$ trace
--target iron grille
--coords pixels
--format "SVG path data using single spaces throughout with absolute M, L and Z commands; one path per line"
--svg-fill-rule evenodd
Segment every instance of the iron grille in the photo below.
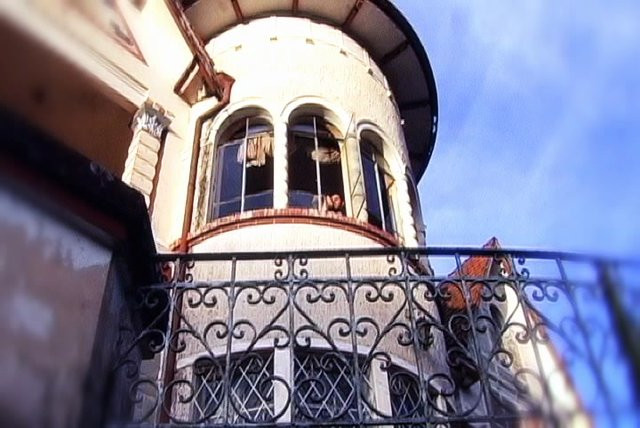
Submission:
M 637 426 L 640 421 L 638 405 L 637 321 L 628 314 L 632 304 L 621 296 L 637 295 L 640 262 L 614 261 L 572 254 L 524 251 L 423 248 L 410 250 L 381 248 L 283 253 L 193 254 L 158 256 L 158 270 L 163 279 L 157 284 L 138 289 L 135 327 L 124 330 L 113 372 L 113 423 L 134 425 L 283 426 L 429 425 L 434 426 L 577 426 L 582 425 Z

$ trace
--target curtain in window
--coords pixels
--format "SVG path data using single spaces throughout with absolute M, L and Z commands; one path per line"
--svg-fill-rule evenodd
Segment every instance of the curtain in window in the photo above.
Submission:
M 273 136 L 267 132 L 247 137 L 246 148 L 246 157 L 247 167 L 259 166 L 264 166 L 268 157 L 273 158 Z M 239 163 L 243 163 L 245 154 L 244 143 L 238 152 L 237 161 Z

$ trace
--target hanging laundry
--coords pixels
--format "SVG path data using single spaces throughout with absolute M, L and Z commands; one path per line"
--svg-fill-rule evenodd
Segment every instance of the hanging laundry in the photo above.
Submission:
M 263 133 L 248 137 L 246 143 L 246 163 L 247 167 L 251 167 L 255 166 L 259 167 L 265 165 L 267 157 L 273 157 L 273 136 L 268 133 Z M 240 163 L 244 162 L 245 152 L 243 142 L 238 151 L 237 160 Z
M 341 159 L 339 149 L 330 148 L 326 147 L 320 147 L 316 150 L 312 150 L 310 155 L 312 159 L 317 161 L 322 164 L 332 164 L 339 163 Z

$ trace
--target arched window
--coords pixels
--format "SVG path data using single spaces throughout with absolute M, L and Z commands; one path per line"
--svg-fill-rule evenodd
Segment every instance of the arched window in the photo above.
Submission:
M 223 137 L 217 146 L 210 214 L 210 218 L 217 218 L 236 213 L 264 208 L 273 207 L 273 128 L 266 120 L 259 118 L 247 118 L 234 123 Z
M 289 192 L 289 206 L 315 208 L 321 211 L 330 211 L 344 213 L 344 192 L 341 162 L 341 156 L 337 131 L 327 122 L 323 118 L 316 116 L 303 116 L 294 120 L 290 127 L 288 150 Z
M 364 136 L 361 139 L 360 146 L 368 219 L 370 223 L 388 232 L 392 233 L 396 232 L 396 222 L 390 198 L 390 190 L 394 183 L 393 179 L 389 173 L 387 165 L 382 155 L 372 140 Z

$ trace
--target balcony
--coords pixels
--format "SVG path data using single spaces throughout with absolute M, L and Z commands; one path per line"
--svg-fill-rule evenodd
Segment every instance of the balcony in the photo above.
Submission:
M 490 249 L 379 249 L 264 253 L 160 255 L 157 259 L 160 283 L 137 290 L 135 318 L 123 322 L 111 383 L 110 418 L 117 425 L 281 426 L 397 426 L 423 424 L 431 426 L 635 426 L 640 417 L 637 407 L 640 377 L 637 345 L 638 319 L 632 317 L 633 302 L 640 302 L 638 277 L 640 262 L 616 261 L 574 254 Z

